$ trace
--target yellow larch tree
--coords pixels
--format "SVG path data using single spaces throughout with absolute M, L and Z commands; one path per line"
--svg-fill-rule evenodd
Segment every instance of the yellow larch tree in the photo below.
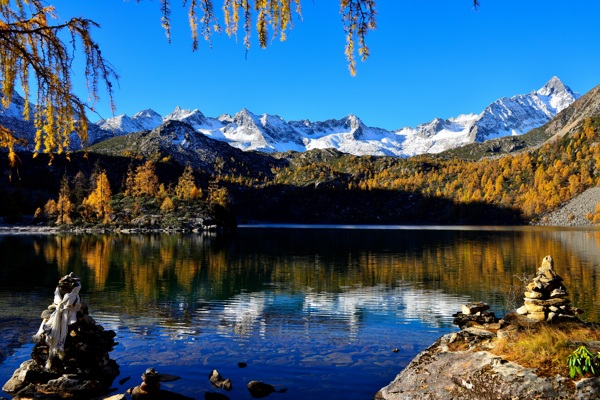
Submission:
M 123 181 L 124 187 L 124 194 L 128 196 L 133 196 L 134 194 L 135 176 L 135 172 L 133 166 L 133 164 L 129 164 L 126 176 L 124 182 Z
M 56 204 L 57 214 L 57 218 L 56 223 L 59 225 L 68 225 L 72 224 L 71 214 L 74 208 L 74 206 L 70 199 L 70 191 L 69 186 L 68 179 L 65 174 L 62 179 L 59 194 L 58 200 Z
M 133 180 L 132 194 L 137 197 L 148 196 L 152 197 L 157 194 L 159 187 L 159 183 L 158 178 L 155 172 L 155 167 L 153 162 L 149 160 L 144 164 L 136 168 Z
M 93 109 L 95 103 L 98 99 L 99 86 L 102 81 L 112 101 L 112 81 L 117 79 L 116 73 L 102 56 L 98 44 L 92 39 L 91 30 L 99 25 L 89 19 L 81 18 L 72 18 L 63 23 L 58 23 L 58 16 L 54 8 L 41 0 L 0 0 L 0 86 L 2 107 L 8 108 L 17 87 L 21 88 L 25 99 L 23 117 L 28 120 L 33 119 L 36 130 L 35 145 L 35 152 L 60 153 L 66 150 L 69 144 L 69 135 L 76 131 L 84 144 L 87 140 L 87 120 L 85 114 L 87 108 Z M 73 71 L 75 49 L 82 52 L 85 59 L 84 76 L 87 81 L 91 104 L 86 103 L 72 92 L 71 75 Z M 16 144 L 23 140 L 16 132 L 12 132 L 6 127 L 0 125 L 0 147 L 7 148 L 12 164 L 17 159 L 14 150 Z M 35 100 L 38 107 L 32 109 L 30 102 L 30 88 L 34 88 L 37 94 Z
M 113 212 L 112 208 L 110 204 L 112 194 L 109 181 L 105 171 L 98 174 L 95 187 L 91 194 L 85 198 L 82 205 L 83 207 L 82 217 L 88 221 L 100 221 L 106 224 L 110 223 L 110 219 Z
M 163 202 L 169 195 L 167 188 L 164 187 L 166 186 L 162 183 L 160 183 L 156 194 L 156 198 L 159 202 Z
M 197 187 L 194 180 L 193 171 L 192 167 L 187 166 L 182 174 L 179 178 L 177 185 L 175 188 L 175 195 L 181 200 L 185 201 L 198 199 L 201 195 L 201 191 Z
M 51 199 L 46 202 L 46 203 L 44 207 L 44 211 L 43 212 L 45 217 L 49 219 L 55 218 L 57 214 L 57 204 L 55 200 Z
M 167 196 L 162 203 L 160 208 L 163 213 L 170 213 L 174 211 L 175 209 L 173 202 L 170 197 Z

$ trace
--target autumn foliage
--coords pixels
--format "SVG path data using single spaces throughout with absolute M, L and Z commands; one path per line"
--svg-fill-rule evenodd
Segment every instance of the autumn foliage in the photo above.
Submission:
M 88 221 L 99 221 L 103 223 L 110 223 L 112 209 L 110 202 L 112 194 L 106 172 L 102 171 L 98 176 L 95 185 L 95 187 L 91 194 L 83 200 L 83 208 L 82 217 Z
M 58 18 L 54 7 L 40 0 L 0 1 L 0 67 L 2 74 L 0 81 L 1 104 L 4 109 L 9 107 L 14 92 L 20 85 L 25 99 L 23 117 L 27 120 L 33 119 L 36 128 L 35 151 L 53 154 L 59 154 L 68 149 L 71 134 L 76 131 L 84 144 L 87 140 L 87 120 L 85 116 L 86 108 L 94 108 L 94 102 L 98 100 L 99 86 L 103 81 L 110 98 L 112 95 L 112 80 L 117 78 L 115 72 L 102 56 L 98 45 L 91 36 L 91 30 L 98 25 L 89 19 L 81 18 L 72 18 L 63 23 L 57 23 Z M 73 93 L 71 78 L 73 70 L 74 49 L 82 51 L 84 60 L 83 75 L 87 81 L 91 103 L 87 104 Z M 0 125 L 0 147 L 8 148 L 10 161 L 14 163 L 16 155 L 14 148 L 22 140 L 17 132 L 13 132 Z M 35 90 L 37 108 L 30 103 L 30 95 L 31 89 Z
M 289 161 L 273 164 L 271 175 L 245 176 L 219 158 L 211 174 L 187 167 L 176 177 L 171 168 L 176 165 L 159 157 L 153 161 L 134 159 L 127 172 L 112 173 L 113 181 L 109 182 L 109 174 L 96 174 L 91 188 L 84 187 L 82 173 L 77 173 L 71 183 L 72 189 L 63 184 L 58 197 L 50 200 L 35 216 L 45 215 L 48 220 L 61 224 L 75 223 L 79 219 L 89 222 L 126 223 L 149 216 L 153 213 L 192 218 L 203 210 L 231 222 L 231 212 L 242 210 L 241 218 L 279 220 L 277 212 L 292 212 L 297 221 L 331 222 L 329 210 L 341 210 L 339 223 L 355 223 L 361 219 L 355 213 L 370 212 L 379 219 L 364 220 L 386 223 L 465 223 L 521 223 L 525 221 L 543 221 L 546 214 L 600 182 L 600 119 L 587 119 L 579 131 L 549 142 L 538 148 L 512 154 L 475 161 L 428 155 L 409 158 L 358 156 L 336 153 L 324 158 L 317 150 L 290 157 Z M 600 205 L 586 217 L 594 223 L 600 222 Z M 421 214 L 393 213 L 406 206 L 409 211 L 425 212 L 428 219 L 420 220 Z M 160 181 L 156 167 L 161 166 L 161 176 L 169 176 L 168 180 Z
M 193 169 L 188 165 L 179 179 L 177 185 L 175 189 L 175 195 L 181 200 L 187 201 L 188 200 L 196 200 L 201 198 L 202 194 L 201 190 L 196 186 L 193 175 Z
M 184 169 L 177 181 L 177 185 L 173 188 L 172 183 L 161 183 L 156 173 L 156 164 L 152 161 L 146 161 L 134 167 L 131 163 L 122 182 L 110 182 L 108 172 L 96 166 L 90 177 L 91 187 L 87 188 L 85 175 L 80 171 L 73 177 L 73 185 L 77 190 L 71 190 L 67 176 L 63 177 L 57 199 L 51 197 L 44 206 L 39 208 L 35 216 L 36 220 L 43 220 L 61 226 L 77 223 L 110 225 L 115 224 L 128 224 L 134 219 L 152 214 L 174 215 L 175 211 L 180 211 L 182 216 L 193 217 L 202 214 L 201 209 L 208 209 L 202 195 L 202 191 L 195 183 L 194 170 L 189 166 Z M 225 209 L 225 189 L 217 186 L 218 197 L 210 199 Z M 113 189 L 119 187 L 123 190 L 114 194 Z
M 512 208 L 528 219 L 543 218 L 543 215 L 587 189 L 600 183 L 600 137 L 598 133 L 598 121 L 587 119 L 581 131 L 550 142 L 539 148 L 512 155 L 471 161 L 428 156 L 419 156 L 408 159 L 388 157 L 361 157 L 345 155 L 332 162 L 320 161 L 310 161 L 278 170 L 275 184 L 310 185 L 320 183 L 329 183 L 337 186 L 344 185 L 349 190 L 375 191 L 380 190 L 416 193 L 426 198 L 445 198 L 457 204 L 469 204 L 482 203 L 505 208 Z

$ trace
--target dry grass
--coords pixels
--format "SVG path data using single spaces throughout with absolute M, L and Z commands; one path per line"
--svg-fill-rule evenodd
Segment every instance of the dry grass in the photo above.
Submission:
M 600 341 L 600 327 L 595 325 L 589 325 L 570 323 L 563 324 L 540 324 L 528 327 L 522 327 L 511 339 L 497 339 L 495 348 L 490 351 L 506 360 L 515 362 L 523 366 L 536 369 L 538 375 L 549 376 L 559 374 L 563 376 L 569 376 L 569 369 L 566 364 L 568 356 L 581 345 L 585 345 L 594 353 L 600 350 L 599 345 L 593 341 Z

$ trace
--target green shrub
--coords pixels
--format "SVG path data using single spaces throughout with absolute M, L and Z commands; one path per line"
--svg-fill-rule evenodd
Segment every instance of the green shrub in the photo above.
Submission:
M 574 378 L 576 374 L 583 376 L 589 372 L 595 375 L 600 371 L 600 352 L 595 355 L 582 345 L 570 354 L 567 360 L 567 364 L 570 370 L 570 377 Z

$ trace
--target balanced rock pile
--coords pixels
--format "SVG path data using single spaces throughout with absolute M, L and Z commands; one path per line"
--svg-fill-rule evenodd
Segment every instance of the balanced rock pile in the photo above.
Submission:
M 498 318 L 495 316 L 494 312 L 490 310 L 490 306 L 488 304 L 481 302 L 474 302 L 462 306 L 461 312 L 452 315 L 454 318 L 453 323 L 461 328 L 469 328 L 473 327 L 483 329 L 500 329 L 501 325 Z
M 528 283 L 527 288 L 524 294 L 524 305 L 516 310 L 518 314 L 522 315 L 531 320 L 538 321 L 552 322 L 565 321 L 574 321 L 578 320 L 577 315 L 584 311 L 570 306 L 570 301 L 567 297 L 567 292 L 565 287 L 562 282 L 562 278 L 556 274 L 552 257 L 549 255 L 543 258 L 541 266 L 537 271 L 536 276 Z
M 37 333 L 33 338 L 35 345 L 32 351 L 31 359 L 22 363 L 3 387 L 2 390 L 14 396 L 14 399 L 35 398 L 58 398 L 89 399 L 108 392 L 113 381 L 119 374 L 119 368 L 116 362 L 109 358 L 109 353 L 117 343 L 114 340 L 115 332 L 99 326 L 89 314 L 87 306 L 81 302 L 79 295 L 81 287 L 80 280 L 71 273 L 61 278 L 54 293 L 54 301 L 42 314 L 42 322 Z

